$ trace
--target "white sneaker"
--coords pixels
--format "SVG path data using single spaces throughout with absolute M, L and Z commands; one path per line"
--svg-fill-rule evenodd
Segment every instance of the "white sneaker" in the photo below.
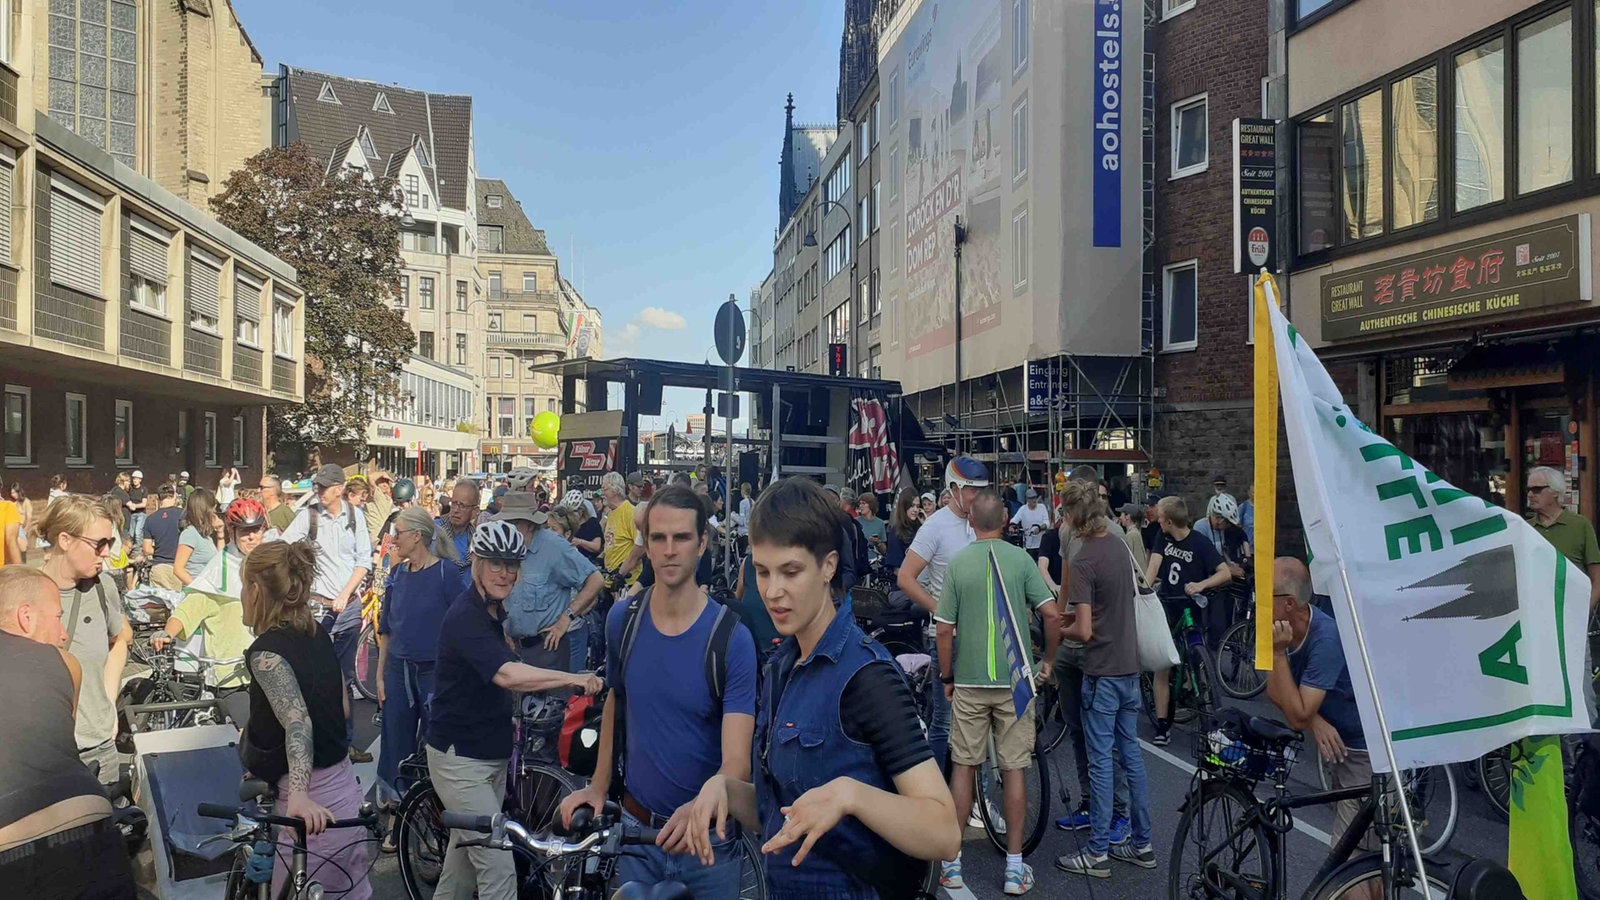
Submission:
M 968 828 L 976 828 L 980 829 L 984 828 L 984 822 L 976 806 L 974 806 L 970 813 L 967 825 Z

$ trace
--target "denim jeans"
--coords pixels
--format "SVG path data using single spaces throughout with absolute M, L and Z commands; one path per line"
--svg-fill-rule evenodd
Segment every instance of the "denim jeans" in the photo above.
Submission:
M 619 885 L 634 881 L 645 886 L 675 881 L 683 884 L 691 897 L 719 898 L 736 897 L 739 891 L 741 861 L 737 836 L 720 843 L 713 841 L 715 863 L 706 867 L 692 854 L 672 855 L 653 844 L 632 847 L 617 863 L 616 877 Z M 624 811 L 624 824 L 637 827 L 640 823 L 634 816 Z
M 1112 815 L 1113 749 L 1120 756 L 1128 780 L 1131 839 L 1135 848 L 1150 845 L 1151 829 L 1146 772 L 1138 743 L 1137 728 L 1141 702 L 1138 674 L 1114 677 L 1085 676 L 1082 694 L 1084 727 L 1092 790 L 1090 807 L 1091 825 L 1088 851 L 1095 856 L 1104 856 L 1109 851 L 1109 834 Z
M 143 512 L 133 512 L 130 517 L 129 526 L 129 534 L 134 548 L 142 547 L 142 541 L 147 514 Z
M 1081 806 L 1088 807 L 1092 794 L 1089 767 L 1089 760 L 1084 737 L 1082 692 L 1084 675 L 1079 665 L 1068 663 L 1068 648 L 1063 647 L 1058 654 L 1054 671 L 1058 684 L 1061 711 L 1073 752 Z M 1126 772 L 1119 754 L 1114 753 L 1113 817 L 1126 817 L 1128 806 L 1128 788 Z M 1062 794 L 1065 799 L 1067 792 L 1063 785 Z M 1068 811 L 1073 810 L 1069 802 Z
M 434 688 L 434 662 L 403 660 L 391 656 L 383 673 L 385 697 L 381 735 L 381 747 L 377 767 L 379 798 L 386 801 L 400 799 L 410 784 L 403 784 L 399 774 L 399 764 L 414 754 L 419 745 L 419 734 L 426 729 L 426 703 Z
M 570 661 L 568 672 L 575 673 L 584 671 L 588 655 L 588 633 L 589 621 L 586 615 L 573 620 L 567 634 L 571 646 Z
M 948 779 L 950 771 L 949 760 L 949 742 L 951 723 L 951 707 L 942 685 L 934 685 L 931 707 L 931 720 L 928 724 L 928 738 L 935 761 Z M 932 670 L 935 674 L 941 671 L 937 640 L 928 641 Z

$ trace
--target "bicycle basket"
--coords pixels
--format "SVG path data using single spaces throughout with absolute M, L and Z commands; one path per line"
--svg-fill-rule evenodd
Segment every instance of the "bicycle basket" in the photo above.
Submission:
M 1285 780 L 1297 756 L 1300 739 L 1298 734 L 1291 739 L 1272 739 L 1261 736 L 1251 727 L 1248 715 L 1236 709 L 1226 709 L 1216 714 L 1203 716 L 1201 738 L 1193 743 L 1193 751 L 1200 768 L 1213 773 L 1242 779 L 1253 783 L 1266 779 Z

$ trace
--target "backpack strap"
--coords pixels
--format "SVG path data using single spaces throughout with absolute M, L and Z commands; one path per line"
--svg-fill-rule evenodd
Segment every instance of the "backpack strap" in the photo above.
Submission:
M 709 691 L 714 703 L 720 711 L 727 681 L 727 656 L 731 637 L 738 622 L 737 616 L 725 605 L 718 604 L 718 612 L 713 625 L 713 630 L 707 645 L 704 660 L 704 671 Z
M 320 514 L 320 505 L 313 503 L 306 506 L 304 510 L 309 517 L 307 540 L 314 545 L 317 543 Z
M 616 656 L 617 677 L 611 687 L 617 706 L 613 722 L 613 757 L 612 762 L 613 776 L 610 793 L 620 800 L 625 779 L 626 731 L 626 675 L 628 659 L 637 636 L 643 611 L 649 600 L 651 588 L 647 588 L 642 594 L 630 601 L 626 609 L 622 633 Z

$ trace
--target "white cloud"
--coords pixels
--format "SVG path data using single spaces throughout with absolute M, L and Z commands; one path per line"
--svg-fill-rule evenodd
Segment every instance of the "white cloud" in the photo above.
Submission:
M 685 319 L 682 315 L 656 307 L 646 307 L 637 315 L 637 321 L 647 326 L 663 330 L 673 331 L 684 329 L 687 324 Z

